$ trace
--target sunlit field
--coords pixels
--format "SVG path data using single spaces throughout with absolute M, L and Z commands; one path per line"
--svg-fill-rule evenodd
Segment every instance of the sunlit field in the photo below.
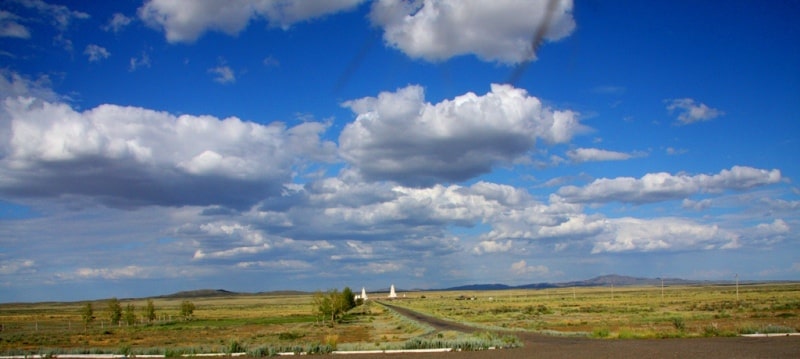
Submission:
M 350 310 L 340 323 L 323 322 L 313 314 L 312 295 L 269 296 L 265 295 L 244 295 L 227 297 L 190 299 L 196 306 L 192 319 L 184 320 L 180 315 L 180 305 L 183 299 L 154 299 L 158 319 L 148 324 L 137 311 L 137 323 L 133 325 L 111 325 L 106 301 L 92 302 L 96 319 L 87 326 L 83 321 L 81 312 L 87 302 L 64 303 L 0 304 L 0 355 L 82 353 L 147 354 L 173 356 L 184 354 L 246 352 L 254 356 L 263 356 L 283 352 L 326 352 L 332 350 L 378 350 L 406 348 L 422 339 L 466 340 L 470 338 L 457 333 L 434 333 L 432 328 L 405 318 L 372 301 Z M 138 310 L 145 307 L 145 300 L 121 300 L 122 307 L 132 303 Z
M 191 299 L 196 308 L 191 319 L 185 320 L 180 314 L 181 299 L 154 299 L 157 320 L 149 323 L 144 320 L 145 300 L 120 300 L 123 306 L 133 304 L 136 309 L 136 324 L 111 325 L 106 301 L 92 302 L 96 319 L 86 326 L 81 314 L 86 302 L 60 303 L 0 304 L 0 354 L 61 353 L 104 353 L 173 355 L 216 352 L 221 353 L 246 352 L 258 356 L 283 351 L 313 351 L 321 346 L 331 350 L 366 350 L 404 348 L 412 342 L 423 340 L 464 340 L 462 333 L 437 332 L 432 328 L 405 318 L 373 301 L 351 310 L 340 323 L 321 322 L 313 313 L 312 295 L 252 295 Z M 574 335 L 601 338 L 650 338 L 724 336 L 757 333 L 797 332 L 800 328 L 800 284 L 740 285 L 737 295 L 735 286 L 699 286 L 661 287 L 611 287 L 461 292 L 412 292 L 391 304 L 483 329 L 474 338 L 490 337 L 489 332 L 527 331 L 555 335 Z
M 735 286 L 691 286 L 669 287 L 625 287 L 560 288 L 556 289 L 464 292 L 434 292 L 420 293 L 413 299 L 401 301 L 397 304 L 431 315 L 484 328 L 532 331 L 557 335 L 582 335 L 604 338 L 648 338 L 722 336 L 757 333 L 795 332 L 800 330 L 800 284 L 739 285 L 738 294 Z

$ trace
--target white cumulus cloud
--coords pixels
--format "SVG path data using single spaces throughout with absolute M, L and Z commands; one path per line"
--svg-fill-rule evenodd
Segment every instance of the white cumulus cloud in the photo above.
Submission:
M 121 13 L 114 13 L 112 17 L 104 28 L 104 30 L 108 31 L 112 31 L 116 33 L 119 32 L 130 24 L 133 20 L 133 19 Z
M 13 259 L 7 260 L 3 259 L 5 260 L 0 260 L 0 275 L 11 275 L 29 272 L 36 272 L 35 266 L 36 267 L 35 261 L 30 259 Z
M 537 265 L 529 266 L 524 259 L 513 263 L 512 262 L 510 270 L 513 274 L 520 275 L 520 276 L 533 274 L 536 275 L 546 275 L 550 273 L 549 267 L 542 265 Z
M 513 246 L 513 241 L 509 240 L 505 241 L 486 240 L 479 242 L 477 246 L 473 248 L 473 253 L 477 254 L 507 252 L 511 250 Z
M 699 103 L 690 98 L 683 98 L 681 99 L 677 99 L 667 100 L 667 109 L 671 112 L 678 112 L 678 122 L 683 125 L 693 124 L 692 123 L 711 120 L 723 115 L 724 112 L 710 107 L 703 103 Z
M 340 154 L 367 178 L 397 181 L 404 184 L 427 185 L 440 181 L 462 181 L 487 172 L 497 165 L 510 163 L 525 156 L 533 149 L 538 138 L 554 144 L 567 142 L 585 128 L 579 122 L 577 114 L 568 110 L 552 110 L 542 105 L 540 100 L 527 94 L 525 90 L 506 85 L 494 84 L 489 93 L 481 96 L 469 93 L 435 104 L 425 102 L 423 89 L 419 86 L 409 86 L 393 92 L 384 92 L 376 96 L 349 101 L 344 104 L 357 114 L 356 120 L 345 127 L 339 136 Z
M 373 23 L 383 28 L 386 43 L 399 49 L 411 57 L 425 59 L 429 61 L 442 61 L 458 55 L 473 54 L 486 61 L 495 61 L 505 63 L 519 63 L 535 59 L 534 46 L 538 36 L 549 41 L 556 41 L 570 35 L 575 28 L 575 21 L 572 15 L 573 4 L 571 0 L 502 0 L 492 1 L 470 0 L 417 0 L 413 1 L 391 0 L 378 0 L 373 3 L 370 18 Z
M 72 21 L 91 18 L 89 14 L 83 12 L 70 10 L 67 6 L 50 4 L 42 0 L 18 0 L 17 2 L 24 6 L 35 10 L 46 17 L 50 19 L 57 28 L 62 31 L 68 27 Z
M 14 38 L 27 39 L 31 37 L 29 30 L 23 25 L 18 22 L 22 19 L 18 16 L 5 10 L 0 10 L 0 37 L 9 37 Z
M 574 162 L 610 161 L 625 160 L 633 158 L 634 155 L 626 153 L 593 148 L 576 148 L 578 149 L 571 150 L 567 152 L 567 156 Z
M 215 75 L 214 81 L 223 84 L 232 83 L 236 82 L 235 72 L 228 66 L 221 65 L 210 69 L 207 71 Z
M 655 173 L 649 173 L 640 178 L 622 177 L 610 179 L 606 178 L 598 179 L 583 187 L 571 186 L 566 186 L 559 189 L 557 194 L 570 202 L 603 203 L 615 201 L 633 203 L 646 203 L 684 198 L 699 193 L 713 193 L 728 190 L 745 190 L 753 187 L 777 183 L 782 179 L 781 173 L 778 169 L 766 170 L 743 166 L 735 166 L 728 170 L 723 170 L 716 174 L 711 175 L 701 174 L 697 175 L 679 174 L 675 175 L 663 172 Z
M 293 167 L 308 158 L 323 158 L 325 153 L 333 153 L 336 145 L 321 142 L 320 135 L 327 128 L 325 124 L 309 122 L 290 128 L 281 123 L 265 125 L 244 121 L 234 117 L 222 119 L 211 116 L 175 115 L 143 108 L 103 105 L 80 112 L 65 103 L 47 101 L 33 97 L 15 96 L 19 92 L 41 92 L 28 90 L 25 84 L 15 84 L 21 80 L 12 77 L 12 83 L 3 86 L 7 91 L 0 105 L 3 120 L 0 126 L 0 167 L 0 193 L 13 197 L 59 197 L 72 195 L 83 196 L 112 206 L 165 205 L 171 206 L 200 205 L 247 206 L 272 195 L 278 195 L 284 183 L 288 182 L 293 173 Z
M 97 62 L 107 58 L 111 55 L 109 51 L 105 48 L 95 44 L 88 44 L 85 50 L 84 54 L 88 56 L 88 60 L 91 62 Z
M 151 26 L 165 31 L 167 41 L 172 43 L 181 42 L 193 42 L 208 31 L 220 31 L 229 35 L 235 35 L 241 32 L 253 19 L 266 18 L 271 25 L 286 28 L 295 23 L 354 8 L 365 0 L 195 0 L 191 1 L 169 0 L 148 0 L 138 11 L 139 17 Z
M 138 278 L 147 278 L 151 273 L 151 269 L 146 268 L 134 265 L 115 268 L 80 268 L 76 270 L 75 275 L 79 278 L 88 279 L 99 278 L 117 280 L 115 279 Z
M 611 229 L 596 240 L 592 253 L 611 252 L 624 252 L 631 251 L 642 252 L 676 250 L 695 250 L 730 249 L 739 247 L 737 235 L 713 225 L 700 224 L 688 219 L 668 217 L 652 219 L 627 218 L 609 219 Z

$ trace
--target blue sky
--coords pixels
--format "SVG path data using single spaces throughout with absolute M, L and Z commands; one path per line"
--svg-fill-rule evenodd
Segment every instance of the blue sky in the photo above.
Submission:
M 438 288 L 473 283 L 520 284 L 577 280 L 604 274 L 722 280 L 800 279 L 800 193 L 797 155 L 800 151 L 800 6 L 795 2 L 717 1 L 407 1 L 385 0 L 296 1 L 290 0 L 192 1 L 162 0 L 102 2 L 11 0 L 0 6 L 0 302 L 151 296 L 202 287 L 246 291 L 343 288 Z

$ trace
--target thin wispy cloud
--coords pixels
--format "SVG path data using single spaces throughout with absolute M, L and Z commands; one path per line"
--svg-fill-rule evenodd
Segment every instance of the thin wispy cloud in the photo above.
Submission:
M 229 66 L 221 65 L 210 69 L 209 68 L 208 72 L 214 75 L 214 81 L 221 84 L 228 84 L 236 82 L 236 77 L 234 72 Z
M 97 62 L 107 58 L 111 55 L 109 51 L 105 48 L 98 45 L 93 44 L 89 44 L 84 51 L 84 54 L 88 56 L 89 62 Z
M 699 103 L 690 98 L 678 99 L 666 100 L 668 110 L 672 113 L 678 113 L 677 124 L 686 125 L 698 122 L 708 121 L 724 115 L 724 112 L 714 108 L 712 108 L 703 103 Z

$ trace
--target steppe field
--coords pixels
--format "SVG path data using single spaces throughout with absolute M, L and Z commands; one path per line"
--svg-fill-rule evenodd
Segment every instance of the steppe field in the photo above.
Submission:
M 350 310 L 339 323 L 323 322 L 315 313 L 312 295 L 237 295 L 188 299 L 196 306 L 191 319 L 181 318 L 180 307 L 185 298 L 154 298 L 157 319 L 146 323 L 143 314 L 145 299 L 119 300 L 123 307 L 133 304 L 137 317 L 134 324 L 111 325 L 106 300 L 92 302 L 95 319 L 87 325 L 81 316 L 87 302 L 57 303 L 0 303 L 0 355 L 112 353 L 130 355 L 155 354 L 169 357 L 185 354 L 245 352 L 252 356 L 264 356 L 281 352 L 327 353 L 333 350 L 362 350 L 420 348 L 440 346 L 470 349 L 487 347 L 513 347 L 525 344 L 531 335 L 565 338 L 596 338 L 590 342 L 605 342 L 632 339 L 727 337 L 759 333 L 774 334 L 800 331 L 800 283 L 775 283 L 752 285 L 730 286 L 632 287 L 609 287 L 461 292 L 400 292 L 401 299 L 387 301 L 384 293 L 371 293 L 367 303 Z M 409 318 L 398 313 L 403 308 L 459 324 L 451 329 L 433 326 L 423 320 Z M 395 310 L 383 305 L 379 301 L 399 308 Z

